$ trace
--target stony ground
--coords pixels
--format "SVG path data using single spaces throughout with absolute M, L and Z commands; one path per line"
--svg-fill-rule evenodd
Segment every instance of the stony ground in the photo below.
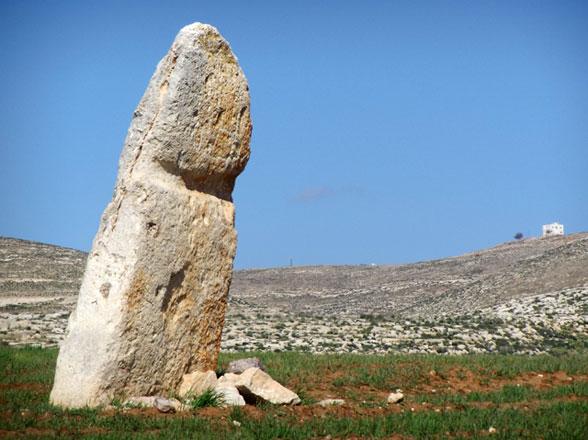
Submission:
M 362 315 L 358 317 L 302 316 L 275 310 L 257 309 L 250 315 L 251 307 L 233 303 L 228 315 L 223 340 L 223 350 L 252 350 L 291 351 L 369 353 L 401 352 L 406 353 L 446 353 L 455 354 L 478 353 L 520 353 L 533 354 L 573 347 L 577 344 L 584 344 L 588 337 L 588 285 L 509 301 L 501 305 L 474 310 L 463 314 L 442 314 L 428 318 L 420 317 L 395 319 L 379 315 Z
M 570 237 L 507 243 L 488 250 L 455 258 L 401 266 L 369 266 L 289 268 L 236 272 L 227 315 L 222 346 L 224 351 L 245 351 L 250 350 L 367 353 L 399 352 L 404 353 L 543 353 L 583 346 L 588 338 L 588 234 L 576 234 Z M 12 345 L 56 346 L 64 335 L 68 316 L 74 305 L 86 255 L 74 250 L 11 239 L 0 239 L 0 341 Z M 546 274 L 551 275 L 550 281 L 545 281 Z
M 256 308 L 236 302 L 231 304 L 226 321 L 222 345 L 223 351 L 289 351 L 367 353 L 401 352 L 406 353 L 518 353 L 535 354 L 573 347 L 588 341 L 588 286 L 513 300 L 501 305 L 472 311 L 465 314 L 444 314 L 429 318 L 410 318 L 396 319 L 375 315 L 362 315 L 358 317 L 321 317 L 310 315 L 303 316 L 281 311 Z M 69 312 L 63 311 L 51 313 L 24 312 L 20 313 L 0 312 L 0 340 L 12 345 L 36 344 L 42 346 L 54 346 L 63 338 Z

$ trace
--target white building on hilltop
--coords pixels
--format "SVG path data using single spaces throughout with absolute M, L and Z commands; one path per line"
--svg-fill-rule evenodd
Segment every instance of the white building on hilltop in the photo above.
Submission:
M 551 236 L 564 235 L 564 227 L 563 225 L 556 222 L 555 222 L 551 224 L 542 225 L 542 237 L 547 237 Z

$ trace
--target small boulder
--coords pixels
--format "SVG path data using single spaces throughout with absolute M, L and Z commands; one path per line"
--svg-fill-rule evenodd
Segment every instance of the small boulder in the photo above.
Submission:
M 398 392 L 396 393 L 390 393 L 387 399 L 388 403 L 394 403 L 392 404 L 399 403 L 404 399 L 404 395 L 402 393 Z
M 132 407 L 149 408 L 154 407 L 154 403 L 157 396 L 140 396 L 138 397 L 132 397 L 124 401 L 122 405 L 124 407 Z
M 260 360 L 257 358 L 244 358 L 246 359 L 241 359 L 230 362 L 227 368 L 226 372 L 228 373 L 241 374 L 246 370 L 250 368 L 258 368 L 263 371 L 266 371 Z
M 301 401 L 297 394 L 286 388 L 273 379 L 266 373 L 258 368 L 249 368 L 235 378 L 231 376 L 226 380 L 236 380 L 235 385 L 245 400 L 255 402 L 259 401 L 277 404 L 286 404 L 295 405 L 300 403 Z
M 180 410 L 182 406 L 181 402 L 176 399 L 167 399 L 162 397 L 158 397 L 154 399 L 154 405 L 157 410 L 163 413 L 172 413 Z
M 227 383 L 221 383 L 216 386 L 214 390 L 222 398 L 222 402 L 221 406 L 244 406 L 246 403 L 243 397 L 239 393 L 238 389 L 234 385 Z
M 342 399 L 324 399 L 316 403 L 320 406 L 322 407 L 335 406 L 339 406 L 345 404 L 345 401 Z
M 204 372 L 198 371 L 184 375 L 178 393 L 179 397 L 184 397 L 189 394 L 196 396 L 201 394 L 208 389 L 214 389 L 217 383 L 217 378 L 215 372 L 211 370 Z
M 132 397 L 123 402 L 123 407 L 155 408 L 162 412 L 167 413 L 181 411 L 187 409 L 178 399 L 168 399 L 158 396 L 140 396 L 138 397 Z

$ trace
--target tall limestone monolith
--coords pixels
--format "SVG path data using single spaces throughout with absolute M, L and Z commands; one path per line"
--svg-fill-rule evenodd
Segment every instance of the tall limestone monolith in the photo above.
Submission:
M 236 246 L 233 205 L 231 195 L 236 178 L 248 162 L 251 130 L 249 93 L 246 80 L 228 44 L 213 26 L 196 23 L 181 29 L 169 51 L 159 64 L 133 117 L 121 156 L 114 196 L 103 215 L 87 264 L 76 308 L 70 317 L 66 337 L 60 349 L 50 402 L 65 407 L 95 406 L 110 403 L 113 399 L 177 392 L 184 374 L 198 370 L 215 370 L 217 361 Z

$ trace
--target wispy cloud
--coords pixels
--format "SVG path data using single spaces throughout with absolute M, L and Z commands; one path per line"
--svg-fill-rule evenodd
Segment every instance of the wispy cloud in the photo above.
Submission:
M 349 186 L 334 188 L 327 186 L 316 186 L 312 187 L 307 187 L 292 197 L 292 201 L 299 203 L 308 203 L 317 202 L 332 197 L 346 195 L 356 195 L 366 193 L 363 188 L 356 186 Z
M 325 186 L 320 186 L 316 187 L 308 187 L 304 189 L 293 197 L 293 201 L 301 203 L 307 203 L 330 197 L 334 195 L 334 191 L 332 188 Z

